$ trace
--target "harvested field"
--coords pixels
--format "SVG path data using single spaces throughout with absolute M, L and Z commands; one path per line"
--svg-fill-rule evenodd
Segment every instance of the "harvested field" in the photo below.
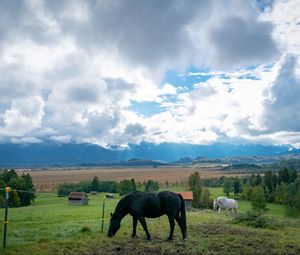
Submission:
M 148 167 L 130 168 L 102 168 L 93 168 L 79 169 L 73 168 L 41 170 L 35 170 L 27 171 L 29 170 L 19 171 L 23 173 L 29 172 L 32 177 L 35 184 L 53 186 L 53 184 L 61 183 L 65 182 L 74 183 L 87 180 L 91 180 L 95 175 L 101 180 L 107 180 L 120 181 L 124 179 L 128 179 L 133 178 L 137 181 L 143 182 L 143 181 L 151 179 L 158 181 L 159 183 L 163 183 L 167 181 L 171 182 L 182 181 L 186 180 L 193 172 L 198 171 L 200 172 L 202 178 L 209 178 L 218 177 L 222 175 L 230 176 L 234 176 L 238 174 L 227 174 L 219 168 L 215 167 L 205 168 L 181 167 L 166 167 L 152 168 Z

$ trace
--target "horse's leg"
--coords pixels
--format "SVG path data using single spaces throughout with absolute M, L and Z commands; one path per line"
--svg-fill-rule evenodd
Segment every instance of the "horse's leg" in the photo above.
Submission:
M 151 240 L 151 237 L 147 227 L 146 221 L 144 217 L 137 217 L 137 218 L 140 222 L 143 227 L 144 231 L 145 231 L 147 240 Z
M 229 209 L 225 208 L 226 214 L 226 220 L 228 216 L 228 210 Z
M 239 217 L 238 216 L 238 213 L 237 208 L 234 208 L 235 218 Z
M 180 227 L 182 235 L 182 238 L 185 239 L 186 237 L 186 232 L 183 225 L 181 217 L 180 217 L 178 213 L 175 218 L 177 222 Z
M 136 217 L 134 216 L 132 216 L 133 220 L 133 227 L 132 238 L 133 238 L 137 236 L 136 233 L 137 221 L 138 221 Z
M 170 232 L 168 240 L 171 241 L 169 240 L 173 240 L 174 227 L 175 227 L 174 217 L 172 215 L 168 215 L 169 222 L 170 226 Z

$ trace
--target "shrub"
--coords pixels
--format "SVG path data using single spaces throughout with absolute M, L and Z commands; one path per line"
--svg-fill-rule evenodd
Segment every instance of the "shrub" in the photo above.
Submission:
M 92 232 L 90 228 L 91 227 L 85 226 L 83 226 L 80 230 L 80 232 L 85 233 L 91 233 Z
M 276 226 L 272 224 L 271 224 L 267 217 L 265 217 L 265 215 L 263 213 L 252 210 L 250 210 L 244 215 L 240 215 L 240 217 L 234 221 L 237 223 L 244 223 L 248 226 L 251 226 L 257 228 L 266 228 L 268 227 L 273 228 Z

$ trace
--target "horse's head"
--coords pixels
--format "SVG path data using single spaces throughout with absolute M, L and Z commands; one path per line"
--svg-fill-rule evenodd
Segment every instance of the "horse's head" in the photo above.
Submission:
M 213 210 L 217 210 L 219 205 L 217 199 L 214 199 L 213 204 Z
M 118 215 L 117 216 L 115 212 L 114 214 L 111 213 L 110 223 L 108 231 L 108 237 L 113 237 L 120 228 L 120 225 L 121 219 Z

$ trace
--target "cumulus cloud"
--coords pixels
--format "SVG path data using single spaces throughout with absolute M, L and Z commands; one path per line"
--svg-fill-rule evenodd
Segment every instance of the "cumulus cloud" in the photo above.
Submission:
M 295 69 L 297 62 L 297 60 L 294 55 L 286 55 L 280 64 L 280 68 L 277 75 L 276 79 L 268 91 L 268 98 L 264 102 L 265 111 L 263 117 L 266 128 L 272 131 L 300 131 L 300 103 L 299 99 L 300 91 L 300 81 L 299 77 L 295 73 Z
M 31 131 L 40 127 L 44 114 L 44 102 L 42 98 L 38 96 L 29 97 L 21 100 L 19 99 L 12 101 L 10 108 L 5 111 L 3 115 L 3 127 L 0 128 L 0 135 L 7 136 L 23 136 Z
M 273 59 L 277 52 L 276 44 L 275 43 L 271 36 L 272 28 L 272 24 L 257 21 L 251 22 L 237 16 L 227 17 L 219 24 L 218 24 L 216 28 L 212 29 L 210 33 L 211 43 L 213 44 L 215 52 L 214 55 L 221 63 L 233 65 L 246 65 L 250 62 L 254 64 L 265 62 Z
M 264 99 L 263 92 L 277 74 L 276 70 L 266 66 L 275 62 L 278 52 L 285 51 L 284 45 L 295 52 L 298 46 L 293 46 L 291 33 L 297 30 L 285 30 L 290 39 L 287 43 L 279 36 L 283 22 L 278 13 L 279 4 L 260 9 L 255 2 L 227 1 L 186 1 L 182 0 L 150 1 L 131 0 L 93 1 L 11 1 L 0 2 L 0 139 L 8 138 L 12 142 L 37 142 L 47 139 L 61 142 L 82 141 L 103 144 L 122 144 L 144 140 L 156 142 L 171 141 L 179 142 L 208 143 L 225 138 L 242 137 L 246 139 L 264 135 L 265 129 L 276 131 L 297 131 L 296 113 L 292 116 L 295 121 L 287 125 L 276 119 L 274 109 L 286 113 L 282 106 L 300 108 L 296 102 L 286 103 L 294 98 L 291 91 L 282 100 L 282 91 L 288 87 L 296 94 L 298 83 L 296 62 L 283 65 L 276 81 L 270 91 L 270 99 Z M 206 82 L 194 82 L 189 90 L 164 79 L 167 70 L 187 71 L 191 66 L 198 68 L 207 67 L 209 78 Z M 138 114 L 130 110 L 131 103 L 155 102 L 164 111 L 147 117 Z M 288 76 L 290 85 L 286 85 L 286 69 L 292 70 Z M 292 20 L 296 21 L 296 11 L 293 11 Z M 259 65 L 248 70 L 249 65 Z M 266 120 L 261 122 L 262 113 Z M 278 47 L 276 39 L 282 42 Z M 287 4 L 280 2 L 281 7 Z

